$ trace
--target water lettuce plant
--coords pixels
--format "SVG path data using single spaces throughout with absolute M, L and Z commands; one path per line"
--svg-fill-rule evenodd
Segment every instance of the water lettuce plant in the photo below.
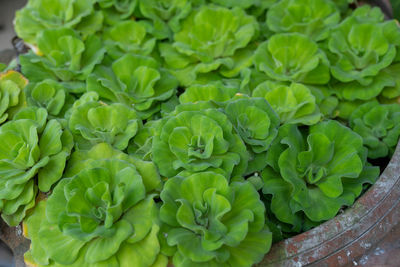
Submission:
M 30 79 L 40 82 L 42 77 L 35 77 L 38 69 L 49 74 L 49 78 L 58 79 L 65 82 L 74 81 L 84 81 L 93 70 L 95 66 L 101 62 L 105 53 L 105 49 L 100 39 L 96 35 L 92 35 L 84 40 L 73 30 L 69 28 L 46 29 L 37 36 L 38 48 L 42 56 L 36 54 L 31 51 L 21 57 L 22 67 L 22 73 Z
M 50 79 L 46 79 L 42 81 L 37 83 L 31 83 L 26 87 L 25 92 L 27 101 L 29 106 L 33 106 L 45 108 L 50 116 L 55 116 L 62 115 L 61 113 L 67 108 L 68 104 L 74 101 L 74 97 L 69 94 L 67 89 L 61 84 L 54 80 Z
M 185 177 L 175 177 L 167 181 L 161 194 L 163 203 L 160 209 L 160 219 L 168 226 L 168 230 L 164 232 L 166 236 L 168 245 L 176 247 L 176 251 L 173 256 L 173 262 L 176 267 L 194 266 L 249 266 L 261 260 L 271 244 L 272 236 L 265 224 L 264 207 L 257 192 L 250 182 L 234 182 L 230 184 L 224 176 L 211 172 L 199 172 Z
M 93 100 L 84 96 L 83 95 L 82 101 L 78 102 L 71 108 L 68 124 L 69 128 L 74 135 L 75 145 L 80 149 L 87 149 L 96 144 L 105 142 L 120 150 L 124 150 L 128 145 L 129 141 L 135 136 L 141 124 L 141 122 L 135 110 L 121 103 L 113 103 L 109 105 L 97 100 Z M 84 101 L 86 97 L 88 101 Z
M 267 74 L 270 79 L 281 81 L 288 81 L 315 84 L 323 84 L 328 83 L 330 79 L 329 64 L 328 58 L 315 42 L 305 35 L 297 33 L 280 33 L 273 36 L 265 42 L 260 45 L 257 49 L 254 56 L 254 64 L 258 70 Z
M 54 189 L 52 195 L 46 200 L 41 202 L 33 214 L 26 222 L 26 232 L 32 243 L 31 249 L 26 256 L 27 260 L 42 266 L 55 264 L 63 266 L 69 265 L 80 266 L 92 266 L 96 264 L 124 266 L 129 266 L 133 261 L 140 266 L 151 266 L 158 259 L 160 247 L 157 237 L 159 227 L 157 223 L 158 209 L 153 199 L 153 195 L 147 195 L 147 189 L 144 182 L 147 176 L 142 176 L 135 166 L 141 164 L 118 150 L 114 151 L 109 145 L 103 143 L 98 145 L 88 152 L 76 152 L 69 163 L 66 176 Z M 82 155 L 86 157 L 82 163 Z
M 115 59 L 122 57 L 125 53 L 135 53 L 143 55 L 148 55 L 152 52 L 154 47 L 156 43 L 156 39 L 151 36 L 147 34 L 145 26 L 135 21 L 129 20 L 131 21 L 121 21 L 107 29 L 103 35 L 108 54 Z
M 350 124 L 353 130 L 359 134 L 363 138 L 364 144 L 368 149 L 368 157 L 373 158 L 378 158 L 387 156 L 389 154 L 393 154 L 395 148 L 399 139 L 400 133 L 400 105 L 396 104 L 380 104 L 375 101 L 364 104 L 358 107 L 352 114 L 350 118 Z
M 134 54 L 127 54 L 112 63 L 110 67 L 101 65 L 88 77 L 87 84 L 87 90 L 97 92 L 101 98 L 113 102 L 123 103 L 129 106 L 133 106 L 139 113 L 142 118 L 147 118 L 160 110 L 160 102 L 168 100 L 175 92 L 178 82 L 167 70 L 160 68 L 160 64 L 153 58 Z
M 366 161 L 367 150 L 363 145 L 362 137 L 337 121 L 328 120 L 309 127 L 309 134 L 302 133 L 296 125 L 287 124 L 281 127 L 277 138 L 268 153 L 268 167 L 263 170 L 262 177 L 264 184 L 262 190 L 264 194 L 272 195 L 271 210 L 280 221 L 292 225 L 294 231 L 299 231 L 303 226 L 303 213 L 309 221 L 318 222 L 324 221 L 334 217 L 343 205 L 347 206 L 352 205 L 355 199 L 362 191 L 364 183 L 373 183 L 379 174 L 379 167 L 370 167 Z
M 272 31 L 277 33 L 284 32 L 296 32 L 304 34 L 316 41 L 321 41 L 329 37 L 329 29 L 340 22 L 340 13 L 336 5 L 330 0 L 308 0 L 300 2 L 296 0 L 283 0 L 278 2 L 269 9 L 266 20 L 268 26 Z
M 238 134 L 234 130 L 233 125 L 229 122 L 229 118 L 222 112 L 212 107 L 207 101 L 199 104 L 183 104 L 170 116 L 164 118 L 158 126 L 157 132 L 152 141 L 152 159 L 159 168 L 161 175 L 168 177 L 172 177 L 177 175 L 182 172 L 213 171 L 217 173 L 221 173 L 229 179 L 231 176 L 242 175 L 247 168 L 248 154 L 244 143 Z
M 140 13 L 143 17 L 151 20 L 151 26 L 150 31 L 157 39 L 161 39 L 172 38 L 173 32 L 178 32 L 181 28 L 181 21 L 189 15 L 192 10 L 193 3 L 191 3 L 196 1 L 184 0 L 139 0 L 139 7 Z
M 28 80 L 19 73 L 11 70 L 0 74 L 0 125 L 12 116 L 20 107 L 24 105 L 24 89 L 28 83 Z
M 232 99 L 235 94 L 238 93 L 238 89 L 234 86 L 226 85 L 222 82 L 211 82 L 206 84 L 195 84 L 191 86 L 186 88 L 185 92 L 182 93 L 179 97 L 179 101 L 181 104 L 188 103 L 195 103 L 199 101 L 209 101 L 224 102 Z
M 246 145 L 250 156 L 246 174 L 250 174 L 263 169 L 267 163 L 265 157 L 270 145 L 277 135 L 280 121 L 278 116 L 267 101 L 263 98 L 243 98 L 228 101 L 224 109 L 225 114 L 227 115 L 235 130 L 240 136 Z
M 47 113 L 45 109 L 41 108 L 28 107 L 20 111 L 15 115 L 14 119 L 0 126 L 0 135 L 2 139 L 0 150 L 0 156 L 1 176 L 0 183 L 1 187 L 0 194 L 0 209 L 2 218 L 9 226 L 16 226 L 22 221 L 28 209 L 32 208 L 35 204 L 37 191 L 48 192 L 51 188 L 61 177 L 73 144 L 72 136 L 58 121 L 54 119 L 47 121 Z
M 233 77 L 239 74 L 242 69 L 251 65 L 252 61 L 251 47 L 246 48 L 253 39 L 257 36 L 259 27 L 254 17 L 248 15 L 241 9 L 236 7 L 232 9 L 211 5 L 203 5 L 198 10 L 194 10 L 186 19 L 182 21 L 182 29 L 174 35 L 172 43 L 160 43 L 159 47 L 161 55 L 164 59 L 167 65 L 183 85 L 187 86 L 192 84 L 196 79 L 199 74 L 204 74 L 215 71 L 226 77 Z
M 76 29 L 86 36 L 92 34 L 101 29 L 102 25 L 103 17 L 101 14 L 94 11 L 94 5 L 97 0 L 72 0 L 68 1 L 62 0 L 30 0 L 24 8 L 16 12 L 15 25 L 15 30 L 20 38 L 22 38 L 27 42 L 33 44 L 37 43 L 36 39 L 38 34 L 43 30 L 48 29 L 54 29 L 64 27 Z
M 374 182 L 394 151 L 400 137 L 400 29 L 395 21 L 386 19 L 381 10 L 348 0 L 29 0 L 27 6 L 17 13 L 15 23 L 16 32 L 22 40 L 13 40 L 19 56 L 8 65 L 0 65 L 0 216 L 12 227 L 23 221 L 25 236 L 31 240 L 31 246 L 24 259 L 29 266 L 109 266 L 134 267 L 251 266 L 261 261 L 273 242 L 308 230 L 333 217 L 356 200 Z
M 343 82 L 347 82 L 356 81 L 362 85 L 369 85 L 373 79 L 381 70 L 390 65 L 396 56 L 396 48 L 400 43 L 400 33 L 395 21 L 390 21 L 384 22 L 382 17 L 375 19 L 369 17 L 367 18 L 370 7 L 367 6 L 343 21 L 340 25 L 333 30 L 328 45 L 329 50 L 334 56 L 331 57 L 331 71 L 333 76 L 337 79 Z
M 105 22 L 109 24 L 114 24 L 120 22 L 121 20 L 128 19 L 132 16 L 137 6 L 138 2 L 137 0 L 97 0 L 94 2 L 97 2 L 105 18 Z
M 257 86 L 251 95 L 254 97 L 261 97 L 265 99 L 271 104 L 274 111 L 278 114 L 282 124 L 288 123 L 293 124 L 300 124 L 311 125 L 316 123 L 321 119 L 321 114 L 319 108 L 316 104 L 316 98 L 308 88 L 302 84 L 292 83 L 290 86 L 280 83 L 268 81 Z

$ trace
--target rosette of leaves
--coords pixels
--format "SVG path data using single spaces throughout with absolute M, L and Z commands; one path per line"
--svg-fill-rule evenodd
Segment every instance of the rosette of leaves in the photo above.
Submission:
M 245 145 L 238 134 L 235 133 L 233 126 L 228 117 L 208 102 L 200 102 L 197 104 L 184 104 L 177 107 L 175 111 L 161 121 L 152 142 L 152 158 L 159 170 L 160 174 L 169 178 L 185 172 L 213 171 L 224 175 L 228 178 L 241 175 L 246 171 L 248 159 L 248 155 Z
M 224 176 L 211 172 L 201 172 L 192 174 L 185 178 L 177 177 L 168 180 L 165 184 L 161 197 L 163 203 L 160 209 L 160 219 L 169 227 L 163 233 L 166 237 L 168 245 L 176 247 L 176 251 L 173 256 L 173 263 L 175 267 L 226 266 L 249 266 L 260 261 L 269 250 L 271 244 L 272 236 L 265 224 L 265 205 L 260 201 L 259 194 L 250 182 L 234 182 L 229 184 Z
M 152 149 L 152 141 L 154 136 L 155 136 L 161 120 L 149 120 L 139 129 L 136 135 L 130 143 L 128 149 L 128 153 L 140 158 L 144 160 L 151 161 Z
M 31 80 L 38 82 L 42 81 L 42 77 L 46 77 L 65 82 L 84 81 L 93 70 L 96 64 L 98 64 L 102 61 L 105 51 L 102 42 L 97 36 L 93 35 L 84 40 L 74 30 L 67 28 L 61 28 L 59 29 L 51 29 L 42 31 L 38 36 L 37 40 L 39 49 L 42 54 L 42 56 L 33 53 L 32 51 L 20 57 L 22 72 Z M 36 75 L 39 71 L 40 75 Z
M 62 128 L 61 124 L 56 120 L 51 120 L 47 122 L 47 113 L 45 109 L 31 107 L 23 109 L 15 115 L 14 119 L 4 124 L 0 128 L 0 136 L 2 140 L 0 147 L 0 164 L 1 168 L 0 191 L 0 209 L 3 220 L 10 226 L 15 226 L 19 224 L 25 216 L 28 209 L 34 207 L 36 196 L 39 189 L 42 192 L 48 192 L 53 184 L 57 182 L 61 177 L 65 166 L 66 160 L 69 155 L 73 145 L 72 137 L 70 133 Z
M 334 118 L 338 116 L 339 114 L 338 107 L 339 103 L 339 99 L 336 94 L 335 90 L 331 90 L 333 89 L 328 85 L 323 85 L 317 86 L 311 85 L 307 85 L 315 99 L 315 101 L 318 106 L 321 113 L 321 115 L 322 119 L 327 118 Z
M 398 47 L 400 43 L 400 31 L 395 21 L 383 21 L 383 14 L 377 9 L 372 9 L 366 6 L 355 11 L 351 16 L 346 19 L 338 26 L 333 29 L 328 44 L 328 54 L 331 64 L 331 72 L 334 77 L 344 84 L 338 84 L 336 87 L 345 99 L 350 100 L 360 99 L 365 100 L 371 99 L 379 94 L 385 86 L 393 86 L 394 78 L 389 76 L 382 71 L 392 63 L 396 57 Z
M 299 2 L 295 0 L 284 0 L 277 3 L 270 8 L 268 12 L 266 21 L 269 28 L 274 32 L 280 33 L 283 32 L 296 32 L 304 34 L 308 36 L 315 41 L 321 41 L 329 37 L 329 29 L 339 23 L 340 19 L 340 12 L 334 3 L 330 0 L 308 0 Z
M 268 81 L 261 84 L 253 91 L 252 96 L 265 98 L 279 116 L 281 123 L 284 124 L 288 123 L 292 124 L 296 124 L 298 123 L 306 125 L 311 125 L 316 123 L 321 119 L 321 114 L 315 98 L 311 91 L 303 84 L 295 83 L 288 85 L 270 81 Z
M 127 148 L 129 142 L 136 134 L 141 124 L 141 121 L 134 109 L 129 107 L 124 104 L 118 103 L 107 104 L 103 102 L 92 99 L 88 99 L 88 101 L 82 101 L 77 103 L 72 107 L 68 123 L 70 129 L 74 136 L 75 146 L 79 149 L 87 149 L 98 143 L 107 143 L 120 150 Z
M 266 152 L 270 145 L 277 135 L 280 121 L 278 116 L 267 101 L 264 98 L 248 97 L 241 98 L 228 101 L 224 109 L 225 112 L 237 133 L 238 133 L 248 148 L 250 159 L 246 174 L 252 173 L 256 171 L 261 171 L 266 165 Z
M 207 74 L 214 71 L 225 77 L 233 77 L 239 74 L 242 69 L 251 65 L 252 60 L 253 48 L 250 44 L 257 36 L 259 27 L 255 18 L 247 15 L 243 10 L 237 7 L 231 9 L 210 5 L 204 5 L 193 11 L 182 23 L 182 30 L 174 34 L 173 43 L 161 43 L 159 47 L 161 55 L 170 69 L 174 71 L 174 74 L 179 80 L 182 85 L 187 86 L 191 85 L 196 79 L 199 74 Z
M 105 30 L 103 37 L 108 54 L 114 59 L 118 59 L 127 53 L 134 53 L 139 54 L 144 56 L 151 54 L 156 43 L 156 39 L 151 37 L 147 34 L 145 26 L 138 22 L 131 20 L 127 21 L 121 21 Z
M 45 108 L 50 116 L 62 117 L 64 113 L 75 99 L 72 95 L 70 95 L 65 87 L 60 83 L 51 79 L 47 79 L 43 81 L 38 83 L 31 83 L 26 87 L 25 91 L 27 102 L 29 106 L 33 106 Z
M 95 70 L 89 77 L 87 81 L 87 90 L 97 92 L 101 98 L 105 99 L 112 102 L 122 103 L 135 108 L 143 119 L 149 118 L 153 114 L 160 110 L 160 103 L 167 100 L 173 96 L 178 85 L 178 80 L 166 70 L 160 67 L 160 64 L 152 58 L 133 54 L 127 54 L 112 63 L 111 67 L 103 66 L 98 66 Z
M 31 241 L 31 248 L 25 255 L 26 262 L 44 266 L 51 265 L 64 266 L 132 266 L 132 262 L 137 266 L 150 266 L 158 260 L 160 248 L 157 236 L 159 230 L 158 219 L 158 209 L 153 199 L 153 195 L 146 193 L 152 188 L 145 186 L 149 183 L 145 179 L 155 180 L 160 178 L 156 173 L 139 171 L 139 167 L 143 167 L 143 162 L 135 159 L 117 150 L 113 150 L 108 144 L 103 143 L 96 146 L 91 151 L 79 151 L 71 157 L 65 176 L 57 185 L 48 199 L 39 203 L 33 214 L 24 223 L 26 235 Z
M 400 136 L 400 104 L 381 104 L 376 101 L 366 103 L 358 107 L 352 114 L 350 118 L 350 124 L 353 130 L 359 134 L 363 138 L 364 144 L 368 149 L 368 157 L 373 159 L 378 158 L 385 157 L 393 153 Z
M 12 116 L 20 107 L 24 105 L 25 99 L 24 95 L 23 90 L 26 86 L 28 84 L 28 80 L 19 73 L 15 71 L 8 71 L 0 74 L 0 125 L 6 121 L 6 120 L 11 118 Z
M 24 39 L 24 41 L 32 44 L 36 44 L 36 37 L 42 30 L 49 29 L 54 29 L 66 27 L 75 29 L 83 35 L 87 36 L 96 32 L 101 29 L 103 21 L 102 13 L 93 11 L 96 0 L 72 0 L 68 1 L 62 0 L 29 0 L 27 5 L 22 9 L 16 12 L 15 25 L 15 30 L 20 38 Z
M 137 0 L 96 0 L 96 1 L 103 12 L 105 16 L 105 21 L 109 24 L 114 24 L 124 20 L 128 20 L 131 16 L 132 17 L 135 10 L 137 6 L 138 2 Z
M 328 120 L 309 127 L 309 133 L 305 138 L 295 125 L 288 124 L 281 127 L 277 138 L 269 150 L 268 155 L 268 167 L 261 173 L 264 183 L 263 190 L 264 194 L 272 195 L 271 210 L 280 221 L 293 226 L 293 231 L 298 231 L 305 226 L 303 216 L 307 217 L 306 221 L 317 223 L 334 217 L 342 206 L 350 206 L 362 191 L 364 183 L 373 183 L 379 174 L 379 167 L 370 167 L 366 162 L 366 156 L 367 152 L 361 137 L 350 129 L 336 121 Z
M 268 41 L 261 44 L 257 49 L 254 56 L 254 64 L 258 70 L 267 74 L 272 79 L 280 81 L 288 81 L 315 84 L 324 84 L 328 83 L 330 79 L 329 66 L 329 62 L 325 53 L 319 49 L 318 45 L 308 37 L 302 34 L 296 33 L 281 33 L 273 35 Z
M 265 15 L 266 10 L 269 8 L 279 0 L 208 0 L 208 2 L 211 2 L 215 4 L 230 8 L 237 7 L 239 7 L 246 10 L 246 13 L 250 14 L 256 17 L 261 17 L 259 16 Z
M 192 1 L 188 0 L 139 0 L 139 6 L 140 14 L 144 17 L 149 19 L 152 21 L 151 28 L 150 27 L 151 32 L 156 38 L 161 39 L 172 38 L 173 32 L 178 32 L 181 28 L 180 22 L 189 15 L 192 10 Z
M 195 103 L 199 101 L 207 101 L 224 102 L 230 100 L 239 90 L 234 86 L 228 84 L 224 84 L 224 83 L 220 81 L 218 82 L 212 82 L 205 84 L 195 84 L 187 88 L 179 97 L 179 101 L 181 104 L 188 103 Z

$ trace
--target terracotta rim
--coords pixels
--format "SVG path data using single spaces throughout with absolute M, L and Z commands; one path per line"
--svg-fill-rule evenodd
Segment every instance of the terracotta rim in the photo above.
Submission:
M 271 250 L 262 261 L 256 266 L 286 266 L 284 267 L 311 265 L 335 267 L 345 265 L 351 262 L 356 258 L 362 255 L 387 234 L 393 226 L 400 222 L 400 141 L 391 160 L 375 184 L 356 201 L 353 206 L 349 208 L 343 213 L 313 229 L 288 239 L 282 241 L 272 246 Z

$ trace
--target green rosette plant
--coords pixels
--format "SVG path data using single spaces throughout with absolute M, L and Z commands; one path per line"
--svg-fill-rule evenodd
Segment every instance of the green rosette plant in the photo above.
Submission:
M 290 123 L 291 124 L 297 124 L 312 125 L 318 122 L 321 118 L 321 114 L 318 106 L 316 103 L 316 99 L 310 90 L 304 85 L 297 83 L 293 83 L 289 86 L 281 83 L 267 81 L 256 87 L 252 94 L 253 97 L 261 97 L 267 100 L 278 115 L 282 124 Z
M 35 205 L 35 201 L 38 190 L 42 192 L 48 192 L 54 184 L 61 178 L 65 165 L 73 145 L 72 135 L 66 130 L 64 130 L 60 123 L 55 119 L 47 121 L 47 113 L 45 109 L 29 107 L 22 110 L 16 114 L 13 120 L 3 124 L 0 128 L 0 136 L 2 140 L 0 147 L 0 167 L 1 171 L 0 188 L 0 210 L 2 219 L 10 226 L 16 226 L 22 221 L 25 216 L 27 211 Z
M 394 86 L 394 79 L 395 78 L 382 71 L 396 60 L 397 51 L 400 44 L 400 32 L 395 21 L 384 21 L 382 12 L 378 9 L 371 9 L 368 5 L 356 10 L 353 14 L 332 30 L 331 36 L 328 41 L 328 54 L 331 64 L 331 72 L 333 77 L 342 82 L 333 87 L 339 91 L 339 92 L 344 99 L 352 101 L 356 99 L 367 100 L 371 99 L 379 95 L 384 87 L 389 86 Z
M 0 125 L 12 117 L 12 116 L 21 106 L 25 105 L 25 97 L 23 91 L 27 84 L 28 84 L 28 80 L 19 73 L 11 70 L 0 74 Z
M 101 41 L 97 36 L 93 35 L 84 40 L 73 30 L 68 28 L 61 28 L 59 29 L 51 29 L 42 31 L 38 36 L 38 48 L 42 56 L 36 54 L 31 51 L 25 54 L 20 57 L 21 62 L 22 72 L 25 75 L 31 80 L 39 82 L 45 77 L 65 82 L 84 81 L 93 70 L 95 66 L 101 62 L 105 53 L 105 49 Z M 39 71 L 41 75 L 37 75 Z
M 47 29 L 54 29 L 66 27 L 75 29 L 83 35 L 87 36 L 96 32 L 101 29 L 103 21 L 103 17 L 101 13 L 94 11 L 94 5 L 97 0 L 29 0 L 27 5 L 22 9 L 16 12 L 15 23 L 15 30 L 20 38 L 33 45 L 37 44 L 36 38 L 41 31 Z
M 260 45 L 257 49 L 254 56 L 254 64 L 258 70 L 265 73 L 272 79 L 279 81 L 288 81 L 312 84 L 324 84 L 328 83 L 330 79 L 329 62 L 325 53 L 319 48 L 317 44 L 308 37 L 302 34 L 296 33 L 282 33 L 274 35 L 265 42 Z
M 167 100 L 172 97 L 175 93 L 178 83 L 175 77 L 170 74 L 167 70 L 160 68 L 160 64 L 153 58 L 132 54 L 127 54 L 112 63 L 111 67 L 103 66 L 98 66 L 92 74 L 88 77 L 87 84 L 87 90 L 97 92 L 101 98 L 113 102 L 122 103 L 133 107 L 144 120 L 152 115 L 160 110 L 160 103 Z
M 278 116 L 267 101 L 263 98 L 255 98 L 245 97 L 229 101 L 224 108 L 224 112 L 225 112 L 237 133 L 238 133 L 246 145 L 250 156 L 249 163 L 246 173 L 247 175 L 256 171 L 260 171 L 267 165 L 266 158 L 267 150 L 277 135 L 280 121 Z
M 106 29 L 103 37 L 108 54 L 114 59 L 118 59 L 127 53 L 134 53 L 139 54 L 143 56 L 151 54 L 156 43 L 156 39 L 151 37 L 147 34 L 145 26 L 138 22 L 132 20 L 128 21 L 122 21 Z
M 105 18 L 106 23 L 110 24 L 112 25 L 121 21 L 126 20 L 132 17 L 135 10 L 137 6 L 138 2 L 137 0 L 96 0 L 96 1 L 103 13 Z
M 143 167 L 143 162 L 135 159 L 117 150 L 113 150 L 108 144 L 103 143 L 96 146 L 91 151 L 79 151 L 74 153 L 69 162 L 65 176 L 57 185 L 48 199 L 41 202 L 24 224 L 27 235 L 31 240 L 31 248 L 25 256 L 26 260 L 42 266 L 133 266 L 154 266 L 163 256 L 159 255 L 160 247 L 157 235 L 159 230 L 158 217 L 158 209 L 153 199 L 154 195 L 146 193 L 152 191 L 151 181 L 159 181 L 159 177 L 156 172 L 145 172 L 138 169 Z
M 387 156 L 393 154 L 395 148 L 400 136 L 400 104 L 381 104 L 375 101 L 366 103 L 358 107 L 352 114 L 349 121 L 351 128 L 363 138 L 364 144 L 368 149 L 368 157 L 373 159 Z
M 88 99 L 88 101 L 82 101 L 78 102 L 71 108 L 70 115 L 68 122 L 69 128 L 74 135 L 75 145 L 78 149 L 87 149 L 98 143 L 107 143 L 120 150 L 125 150 L 127 147 L 129 142 L 136 134 L 141 125 L 141 121 L 134 109 L 130 108 L 124 104 L 118 103 L 107 104 L 93 99 Z
M 248 155 L 245 145 L 239 135 L 235 133 L 233 126 L 228 117 L 221 111 L 214 107 L 208 102 L 201 102 L 198 104 L 184 104 L 177 107 L 175 111 L 168 116 L 163 118 L 157 129 L 152 141 L 152 158 L 159 170 L 160 174 L 169 178 L 186 172 L 212 171 L 223 174 L 228 178 L 241 175 L 246 171 L 248 159 Z
M 148 120 L 143 126 L 139 128 L 138 132 L 130 143 L 128 147 L 128 153 L 132 155 L 132 154 L 144 160 L 151 161 L 152 149 L 152 141 L 154 137 L 161 122 L 161 120 Z
M 208 2 L 209 2 L 229 8 L 238 7 L 245 9 L 246 13 L 250 14 L 253 16 L 257 17 L 265 16 L 265 12 L 274 4 L 280 0 L 208 0 Z
M 330 0 L 312 0 L 300 1 L 292 0 L 282 0 L 271 7 L 268 12 L 266 22 L 268 26 L 272 31 L 277 33 L 286 32 L 296 32 L 304 34 L 308 36 L 315 41 L 321 41 L 329 37 L 329 29 L 340 22 L 340 12 L 334 3 Z
M 166 237 L 168 245 L 176 247 L 176 251 L 173 256 L 173 263 L 175 267 L 226 266 L 249 266 L 260 261 L 271 246 L 272 235 L 265 225 L 265 207 L 253 185 L 248 182 L 234 182 L 230 184 L 224 176 L 211 172 L 201 172 L 192 174 L 185 178 L 179 177 L 172 178 L 167 181 L 161 194 L 162 205 L 160 209 L 160 218 L 168 227 L 163 233 Z
M 257 36 L 259 26 L 255 18 L 246 14 L 242 9 L 238 8 L 229 9 L 212 5 L 203 5 L 198 9 L 194 10 L 189 17 L 182 22 L 182 30 L 174 34 L 173 43 L 160 43 L 159 48 L 161 55 L 164 59 L 167 66 L 171 69 L 182 85 L 187 86 L 193 84 L 199 74 L 207 74 L 214 71 L 225 77 L 233 77 L 239 74 L 242 69 L 250 66 L 252 62 L 253 48 L 250 44 Z
M 224 102 L 229 100 L 233 98 L 236 93 L 238 93 L 238 90 L 236 86 L 232 86 L 228 84 L 224 84 L 223 82 L 211 82 L 206 84 L 195 84 L 187 88 L 179 97 L 179 101 L 181 104 L 188 103 L 195 103 L 199 101 L 207 101 Z
M 181 28 L 181 20 L 185 19 L 189 15 L 192 10 L 192 2 L 194 1 L 188 0 L 139 0 L 139 6 L 140 14 L 144 17 L 152 21 L 150 31 L 156 38 L 161 39 L 171 39 L 174 32 L 178 32 Z
M 361 194 L 364 183 L 373 183 L 379 174 L 379 167 L 370 167 L 366 162 L 366 149 L 363 145 L 362 137 L 337 121 L 328 120 L 309 127 L 309 133 L 305 138 L 296 126 L 288 124 L 281 127 L 277 138 L 268 153 L 268 166 L 262 173 L 262 178 L 264 182 L 263 193 L 272 196 L 270 208 L 274 215 L 282 222 L 293 226 L 293 231 L 300 231 L 304 225 L 304 217 L 310 222 L 318 223 L 334 217 L 342 206 L 352 205 L 356 197 Z
M 63 117 L 64 113 L 75 99 L 68 91 L 63 85 L 56 81 L 51 79 L 46 79 L 41 82 L 35 83 L 31 83 L 26 87 L 25 91 L 27 102 L 29 106 L 33 106 L 45 108 L 50 116 Z

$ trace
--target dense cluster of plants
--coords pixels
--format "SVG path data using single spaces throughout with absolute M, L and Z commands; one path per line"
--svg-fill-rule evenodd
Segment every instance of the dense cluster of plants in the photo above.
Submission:
M 400 135 L 400 31 L 395 21 L 386 21 L 380 9 L 364 6 L 351 11 L 346 0 L 82 0 L 29 0 L 28 5 L 16 13 L 15 30 L 31 49 L 8 66 L 0 65 L 0 210 L 2 219 L 12 227 L 24 221 L 24 235 L 31 240 L 31 248 L 25 255 L 26 262 L 36 266 L 112 266 L 165 267 L 170 260 L 176 267 L 211 266 L 250 266 L 260 261 L 269 250 L 272 242 L 309 229 L 333 217 L 343 208 L 352 205 L 357 197 L 379 177 L 379 168 L 372 163 L 392 156 Z

